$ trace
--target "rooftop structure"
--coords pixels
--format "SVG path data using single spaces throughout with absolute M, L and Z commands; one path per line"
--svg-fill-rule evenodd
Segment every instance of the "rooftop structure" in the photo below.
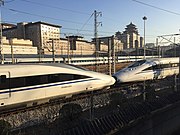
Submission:
M 138 30 L 136 26 L 136 24 L 135 26 L 132 22 L 128 25 L 126 25 L 126 27 L 124 31 L 122 33 L 118 31 L 117 33 L 116 31 L 116 35 L 117 39 L 121 40 L 124 45 L 123 46 L 124 49 L 128 49 L 137 48 L 143 47 L 143 38 L 141 37 L 140 36 L 138 32 Z

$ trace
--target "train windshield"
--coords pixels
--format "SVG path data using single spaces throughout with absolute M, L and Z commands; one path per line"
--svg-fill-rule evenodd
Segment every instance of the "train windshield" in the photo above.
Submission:
M 139 61 L 138 61 L 129 66 L 128 68 L 131 68 L 139 66 L 145 63 L 147 61 L 145 60 L 141 60 Z

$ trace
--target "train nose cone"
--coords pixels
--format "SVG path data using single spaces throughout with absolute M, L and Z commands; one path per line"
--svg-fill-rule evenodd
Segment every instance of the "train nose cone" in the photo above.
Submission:
M 111 85 L 115 84 L 116 81 L 114 77 L 111 77 Z
M 114 78 L 116 84 L 117 82 L 118 84 L 118 78 L 117 77 L 113 75 L 112 77 Z
M 107 76 L 109 77 L 105 79 L 104 82 L 105 83 L 109 85 L 110 87 L 110 85 L 114 85 L 116 81 L 113 77 L 109 76 Z
M 116 73 L 112 76 L 115 78 L 116 82 L 117 83 L 121 83 L 125 81 L 126 79 L 126 75 L 123 73 L 119 72 L 117 73 Z
M 116 85 L 117 83 L 121 83 L 122 81 L 118 78 L 115 76 L 113 76 L 115 80 Z

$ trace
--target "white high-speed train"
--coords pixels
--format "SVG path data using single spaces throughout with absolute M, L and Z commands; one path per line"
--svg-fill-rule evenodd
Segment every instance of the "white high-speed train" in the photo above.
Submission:
M 112 57 L 108 58 L 109 57 L 97 57 L 99 58 L 91 57 L 75 57 L 69 58 L 69 61 L 68 58 L 57 57 L 59 58 L 55 58 L 55 63 L 67 63 L 75 65 L 88 65 L 103 64 L 107 64 L 109 61 L 112 62 Z M 28 58 L 21 56 L 23 57 L 15 58 L 14 57 L 14 62 L 17 63 L 53 63 L 52 58 L 41 58 L 41 59 L 37 57 L 35 58 Z M 115 59 L 116 62 L 132 62 L 143 59 L 143 56 L 117 56 Z M 4 62 L 5 64 L 9 64 L 12 63 L 12 58 L 5 58 Z M 146 58 L 149 58 L 156 57 L 158 56 L 146 56 Z
M 67 96 L 79 93 L 84 92 L 105 88 L 110 86 L 115 83 L 115 79 L 112 77 L 104 74 L 98 73 L 74 66 L 63 64 L 54 64 L 27 64 L 5 65 L 0 65 L 0 110 L 5 109 L 9 107 L 21 106 L 22 105 L 30 106 L 35 104 L 39 104 L 44 102 L 48 102 L 51 99 L 56 98 L 62 96 Z
M 114 74 L 113 77 L 116 79 L 117 83 L 122 83 L 131 82 L 148 80 L 159 79 L 165 78 L 165 77 L 179 74 L 179 58 L 177 57 L 173 57 L 175 58 L 162 58 L 146 59 L 138 61 L 119 71 Z

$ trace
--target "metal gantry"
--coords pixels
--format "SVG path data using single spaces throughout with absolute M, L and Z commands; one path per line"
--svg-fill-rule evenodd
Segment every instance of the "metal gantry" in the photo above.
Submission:
M 102 12 L 97 12 L 95 9 L 94 14 L 94 37 L 95 51 L 95 55 L 96 61 L 98 60 L 99 56 L 99 51 L 100 49 L 98 39 L 98 30 L 97 29 L 99 25 L 102 25 L 102 22 L 98 22 L 97 19 L 98 16 L 102 16 Z M 96 71 L 98 71 L 98 66 L 99 68 L 98 62 L 96 62 L 95 70 Z
M 172 43 L 174 46 L 174 52 L 175 50 L 174 55 L 176 58 L 177 56 L 176 50 L 177 52 L 176 47 L 179 46 L 180 46 L 180 45 L 176 43 L 176 38 L 174 37 L 179 36 L 180 36 L 180 34 L 178 33 L 175 34 L 163 35 L 157 37 L 162 39 L 161 40 L 160 42 L 163 42 L 161 41 L 166 40 L 168 44 L 169 43 Z M 179 77 L 176 77 L 175 75 L 175 85 L 178 85 L 176 86 L 175 87 L 175 91 L 180 89 L 179 84 L 180 86 L 180 74 Z M 179 63 L 180 61 L 180 55 L 178 56 L 179 58 Z M 158 38 L 157 40 L 157 44 L 159 47 L 158 42 Z M 179 65 L 179 72 L 180 70 L 180 63 Z
M 175 58 L 177 55 L 176 51 L 176 47 L 179 46 L 176 42 L 176 36 L 180 36 L 180 34 L 176 33 L 178 34 L 173 34 L 165 35 L 157 36 L 158 38 L 156 42 L 158 42 L 156 44 L 160 47 L 158 44 L 161 43 L 165 43 L 163 42 L 162 42 L 163 40 L 168 41 L 166 43 L 170 43 L 174 45 L 174 54 Z M 161 39 L 159 42 L 158 39 Z M 159 51 L 159 53 L 160 53 L 160 52 Z

